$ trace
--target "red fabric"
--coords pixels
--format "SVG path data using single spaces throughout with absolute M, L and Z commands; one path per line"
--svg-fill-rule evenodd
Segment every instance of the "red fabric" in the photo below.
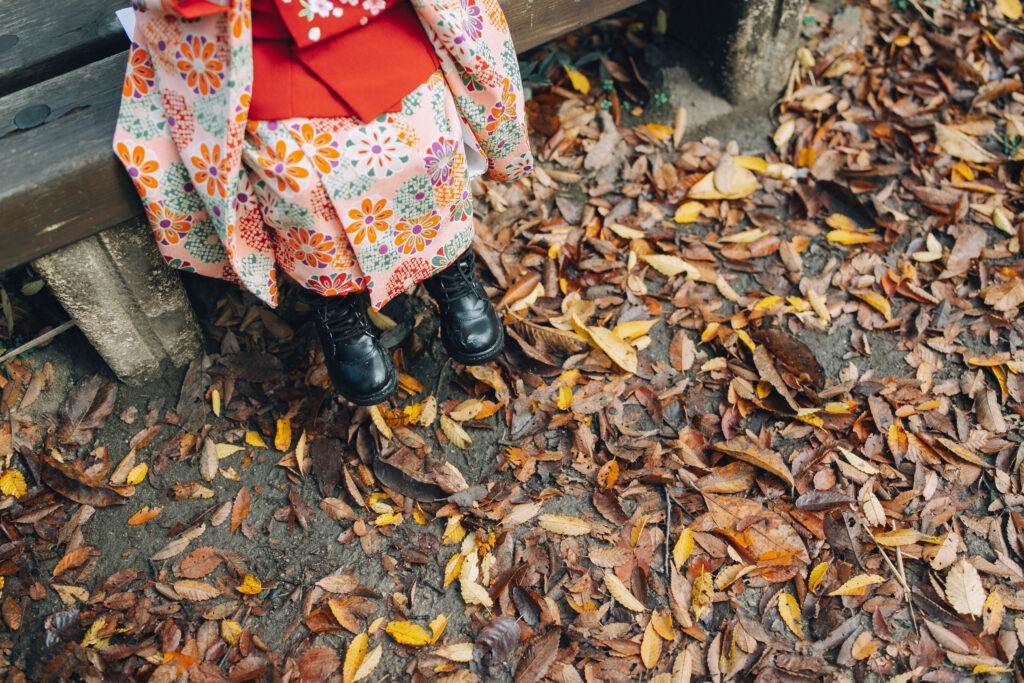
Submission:
M 407 0 L 383 0 L 388 7 L 375 16 L 360 6 L 353 7 L 339 0 L 333 0 L 342 10 L 342 17 L 315 17 L 312 22 L 298 13 L 306 8 L 294 0 L 252 0 L 254 77 L 250 117 L 259 120 L 277 120 L 295 117 L 337 117 L 357 115 L 366 122 L 384 113 L 399 111 L 402 98 L 421 84 L 438 68 L 439 62 L 423 29 Z M 319 40 L 311 41 L 310 30 L 319 29 Z
M 228 11 L 226 5 L 220 5 L 206 0 L 179 0 L 173 4 L 175 9 L 183 18 L 190 19 Z

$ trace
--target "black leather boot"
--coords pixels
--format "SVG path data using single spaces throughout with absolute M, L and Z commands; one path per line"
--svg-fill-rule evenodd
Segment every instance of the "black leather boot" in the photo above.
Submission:
M 367 299 L 361 292 L 347 295 L 326 297 L 306 294 L 301 299 L 313 309 L 317 331 L 324 351 L 326 367 L 335 389 L 346 399 L 356 404 L 367 406 L 379 404 L 394 394 L 398 385 L 398 372 L 391 357 L 373 332 L 366 313 Z
M 504 344 L 504 334 L 500 320 L 475 275 L 475 259 L 471 250 L 467 250 L 448 267 L 425 280 L 424 284 L 428 292 L 438 305 L 440 318 L 441 339 L 450 356 L 455 360 L 465 365 L 478 365 L 494 360 L 499 354 Z

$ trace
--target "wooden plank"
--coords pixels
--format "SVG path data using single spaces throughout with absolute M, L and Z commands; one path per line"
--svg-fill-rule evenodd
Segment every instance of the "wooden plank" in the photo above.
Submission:
M 19 264 L 142 214 L 141 206 L 132 186 L 111 149 L 126 56 L 122 53 L 0 100 L 0 122 L 7 122 L 31 106 L 49 106 L 52 111 L 46 123 L 28 130 L 0 129 L 0 155 L 5 161 L 0 167 L 0 270 Z
M 128 41 L 113 12 L 130 4 L 129 0 L 59 0 L 47 2 L 36 0 L 0 0 L 0 97 L 35 83 L 41 82 L 92 62 L 127 49 Z
M 642 0 L 500 0 L 508 22 L 516 48 L 520 52 L 533 48 L 571 31 L 639 3 Z
M 143 210 L 132 186 L 111 149 L 112 140 L 127 53 L 117 54 L 0 99 L 0 157 L 16 162 L 0 164 L 0 205 L 4 219 L 0 220 L 0 271 L 25 262 L 140 215 Z M 521 51 L 637 2 L 633 0 L 502 0 L 516 44 Z M 43 113 L 46 106 L 45 124 L 24 131 L 13 123 L 21 113 L 22 123 L 33 112 Z

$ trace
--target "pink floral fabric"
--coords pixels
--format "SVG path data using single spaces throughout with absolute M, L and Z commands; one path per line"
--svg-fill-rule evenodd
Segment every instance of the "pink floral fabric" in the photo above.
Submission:
M 165 0 L 136 0 L 137 27 L 126 74 L 114 148 L 144 202 L 147 218 L 167 263 L 173 267 L 234 281 L 275 307 L 280 270 L 307 288 L 329 296 L 366 288 L 375 308 L 447 265 L 472 243 L 472 206 L 467 177 L 466 146 L 486 156 L 489 178 L 504 180 L 520 177 L 532 169 L 516 54 L 497 0 L 411 0 L 440 58 L 442 69 L 403 99 L 401 111 L 366 122 L 353 118 L 253 121 L 247 116 L 252 80 L 251 16 L 247 0 L 225 0 L 225 10 L 187 20 L 177 14 L 179 5 Z

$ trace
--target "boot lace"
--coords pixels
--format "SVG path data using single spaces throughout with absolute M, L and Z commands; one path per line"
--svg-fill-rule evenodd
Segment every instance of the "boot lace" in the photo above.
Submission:
M 448 267 L 436 274 L 433 279 L 432 295 L 441 303 L 448 303 L 468 295 L 476 294 L 478 285 L 475 276 L 475 257 L 472 251 L 467 251 L 465 255 L 457 260 Z
M 360 335 L 368 329 L 368 319 L 363 311 L 361 297 L 355 294 L 327 298 L 321 305 L 315 308 L 318 321 L 333 343 Z

